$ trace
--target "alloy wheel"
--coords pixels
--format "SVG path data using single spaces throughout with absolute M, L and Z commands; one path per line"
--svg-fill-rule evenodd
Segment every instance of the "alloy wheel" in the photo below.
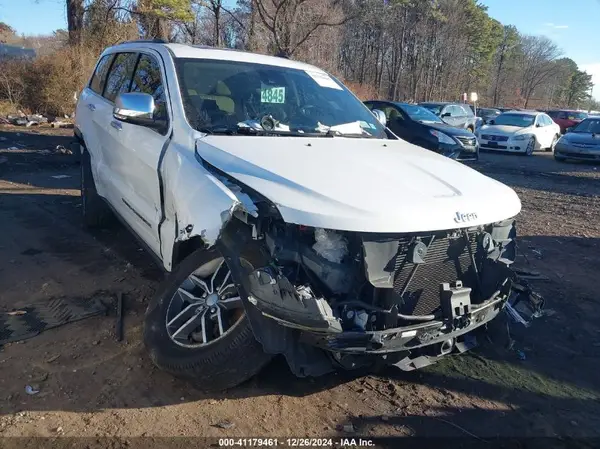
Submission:
M 188 276 L 179 287 L 171 299 L 166 316 L 166 327 L 168 335 L 175 344 L 190 348 L 195 348 L 210 345 L 230 332 L 236 324 L 240 322 L 245 313 L 242 300 L 231 277 L 231 272 L 223 257 L 219 256 L 200 267 Z
M 529 156 L 533 154 L 535 148 L 535 144 L 536 142 L 534 137 L 532 137 L 528 143 L 526 149 L 526 154 Z

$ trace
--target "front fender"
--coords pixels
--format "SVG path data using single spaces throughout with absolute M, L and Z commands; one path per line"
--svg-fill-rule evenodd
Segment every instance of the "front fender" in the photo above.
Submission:
M 240 199 L 240 192 L 235 192 L 220 179 L 206 169 L 195 157 L 193 150 L 174 143 L 166 152 L 164 158 L 161 169 L 164 185 L 164 220 L 160 228 L 162 257 L 165 268 L 170 272 L 173 262 L 173 250 L 176 243 L 199 237 L 209 247 L 215 244 L 223 228 L 229 221 L 235 212 L 239 210 L 247 212 L 251 208 L 247 198 Z

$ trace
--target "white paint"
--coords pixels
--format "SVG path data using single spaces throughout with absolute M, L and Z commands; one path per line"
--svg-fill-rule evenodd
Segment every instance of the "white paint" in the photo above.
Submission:
M 510 139 L 504 142 L 499 142 L 500 145 L 509 147 L 520 146 L 519 152 L 526 152 L 527 143 L 531 136 L 535 136 L 537 144 L 536 149 L 546 148 L 550 147 L 555 136 L 560 134 L 560 126 L 554 122 L 550 117 L 545 114 L 532 112 L 519 112 L 513 114 L 531 115 L 536 117 L 532 125 L 528 127 L 523 127 L 503 125 L 483 125 L 475 132 L 481 145 L 485 146 L 488 141 L 482 138 L 483 135 L 506 136 Z M 534 125 L 538 122 L 540 116 L 544 116 L 551 120 L 553 124 L 539 127 Z M 500 151 L 510 151 L 512 150 L 500 149 Z M 522 136 L 523 140 L 516 140 L 521 138 Z M 486 150 L 490 149 L 486 147 Z
M 521 207 L 519 199 L 512 189 L 475 171 L 464 165 L 403 141 L 347 138 L 313 138 L 238 136 L 208 136 L 197 142 L 197 151 L 205 160 L 266 197 L 276 204 L 286 222 L 330 229 L 370 232 L 409 232 L 448 229 L 491 223 L 517 215 Z M 475 213 L 478 218 L 458 225 L 454 220 L 457 212 L 464 214 Z

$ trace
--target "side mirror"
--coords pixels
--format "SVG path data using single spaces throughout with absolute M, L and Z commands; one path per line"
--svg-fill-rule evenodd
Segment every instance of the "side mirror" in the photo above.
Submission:
M 540 123 L 538 123 L 534 126 L 537 127 L 541 127 L 544 126 Z
M 451 115 L 451 113 L 450 112 L 446 112 L 446 113 L 441 114 L 441 118 L 450 117 Z
M 166 120 L 158 120 L 154 118 L 155 106 L 154 99 L 150 94 L 142 93 L 123 93 L 118 95 L 115 101 L 115 106 L 113 110 L 113 117 L 118 120 L 123 122 L 155 129 L 166 127 Z
M 387 126 L 387 120 L 385 112 L 382 112 L 384 111 L 377 109 L 372 110 L 372 112 L 376 118 L 383 126 Z
M 495 120 L 491 119 L 493 120 L 489 120 L 487 123 L 491 125 L 495 125 Z

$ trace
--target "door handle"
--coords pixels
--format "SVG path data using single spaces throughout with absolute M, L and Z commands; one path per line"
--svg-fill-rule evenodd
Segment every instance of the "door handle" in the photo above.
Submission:
M 117 130 L 122 130 L 122 124 L 118 121 L 114 120 L 110 122 L 111 126 Z
M 88 105 L 87 103 L 87 106 L 90 111 L 94 111 L 96 110 L 96 106 L 93 104 L 89 103 Z

